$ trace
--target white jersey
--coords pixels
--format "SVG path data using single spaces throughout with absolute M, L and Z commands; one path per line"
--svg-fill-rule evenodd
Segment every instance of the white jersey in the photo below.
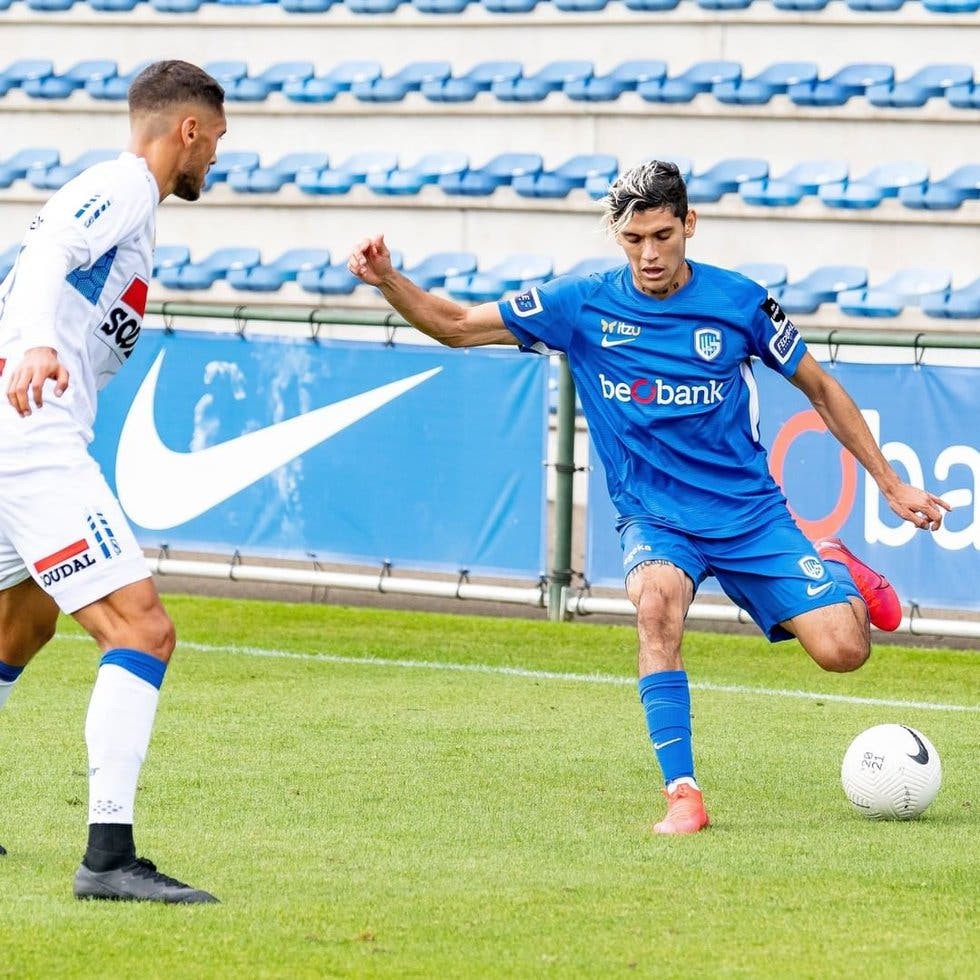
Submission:
M 52 346 L 69 373 L 68 390 L 58 399 L 50 382 L 45 385 L 44 406 L 21 419 L 3 396 L 0 400 L 0 432 L 9 425 L 29 426 L 33 436 L 47 440 L 81 439 L 91 442 L 98 394 L 130 355 L 140 334 L 150 278 L 159 190 L 143 159 L 124 151 L 118 159 L 95 165 L 64 185 L 47 202 L 29 227 L 14 267 L 0 286 L 0 367 L 16 365 L 28 348 Z M 0 377 L 0 394 L 6 394 L 6 385 Z

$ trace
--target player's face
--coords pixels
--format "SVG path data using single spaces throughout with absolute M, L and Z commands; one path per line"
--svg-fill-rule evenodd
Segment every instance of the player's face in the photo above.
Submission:
M 638 211 L 616 238 L 628 258 L 635 286 L 643 293 L 662 298 L 684 285 L 689 277 L 689 271 L 685 261 L 686 240 L 693 235 L 696 221 L 695 211 L 691 210 L 683 221 L 673 215 L 669 209 Z
M 189 201 L 197 200 L 200 196 L 208 170 L 215 161 L 217 144 L 226 131 L 226 121 L 223 111 L 210 111 L 202 108 L 197 110 L 195 116 L 184 120 L 185 142 L 185 157 L 178 173 L 173 193 L 179 198 Z

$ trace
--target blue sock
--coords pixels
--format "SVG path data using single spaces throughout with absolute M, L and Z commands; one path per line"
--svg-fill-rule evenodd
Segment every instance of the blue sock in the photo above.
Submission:
M 141 651 L 124 648 L 115 648 L 106 652 L 101 659 L 100 666 L 110 664 L 119 666 L 141 679 L 149 683 L 158 690 L 161 688 L 167 666 L 165 662 Z
M 2 708 L 9 697 L 14 684 L 25 668 L 10 665 L 0 661 L 0 708 Z
M 691 731 L 691 707 L 689 686 L 686 670 L 661 672 L 648 675 L 639 680 L 639 695 L 645 711 L 650 738 L 667 786 L 680 777 L 694 778 L 693 753 Z

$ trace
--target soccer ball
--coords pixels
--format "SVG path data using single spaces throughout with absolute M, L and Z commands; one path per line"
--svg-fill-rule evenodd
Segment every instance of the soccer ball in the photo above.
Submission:
M 865 730 L 852 741 L 845 754 L 841 769 L 841 778 L 844 791 L 851 804 L 863 815 L 871 819 L 909 820 L 921 815 L 935 798 L 940 788 L 942 773 L 939 755 L 927 737 L 915 729 L 900 724 L 881 724 Z

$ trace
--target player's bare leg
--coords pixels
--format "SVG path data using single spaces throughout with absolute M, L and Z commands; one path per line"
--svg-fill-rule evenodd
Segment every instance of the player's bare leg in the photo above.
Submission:
M 847 601 L 823 607 L 797 616 L 781 624 L 789 632 L 796 636 L 802 645 L 817 664 L 825 670 L 835 672 L 849 672 L 860 668 L 870 656 L 870 627 L 866 606 L 860 599 L 852 598 Z
M 627 592 L 637 611 L 639 688 L 652 744 L 665 779 L 668 808 L 666 818 L 654 826 L 655 832 L 668 835 L 695 833 L 708 825 L 708 818 L 694 774 L 691 734 L 690 692 L 681 652 L 685 616 L 693 598 L 693 584 L 686 574 L 673 564 L 662 561 L 647 561 L 634 568 L 627 579 Z

